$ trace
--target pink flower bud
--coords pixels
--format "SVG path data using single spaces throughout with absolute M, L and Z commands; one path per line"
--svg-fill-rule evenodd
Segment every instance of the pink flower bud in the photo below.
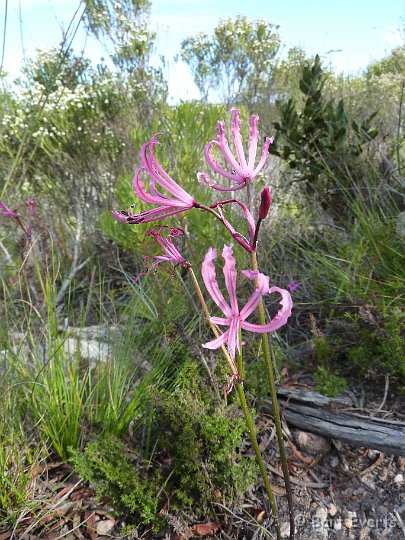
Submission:
M 268 187 L 264 187 L 261 193 L 261 201 L 259 209 L 259 219 L 263 220 L 264 219 L 268 216 L 271 204 L 271 199 L 270 190 Z
M 31 216 L 35 215 L 36 211 L 37 204 L 36 199 L 31 197 L 25 203 L 28 208 L 31 215 Z

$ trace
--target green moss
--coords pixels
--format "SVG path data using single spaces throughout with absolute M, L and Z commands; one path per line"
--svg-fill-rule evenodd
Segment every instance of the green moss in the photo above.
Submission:
M 347 388 L 347 384 L 346 380 L 342 377 L 331 371 L 326 367 L 322 366 L 318 366 L 314 377 L 316 384 L 315 389 L 324 395 L 332 397 L 336 397 L 342 394 Z

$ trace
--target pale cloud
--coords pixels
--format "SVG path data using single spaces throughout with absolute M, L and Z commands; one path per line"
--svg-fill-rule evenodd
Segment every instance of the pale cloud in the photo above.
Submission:
M 63 7 L 72 9 L 73 5 L 71 0 L 52 0 L 51 2 L 48 0 L 21 0 L 21 9 L 23 13 L 26 9 L 30 10 L 32 9 L 36 10 L 42 7 L 50 6 L 54 8 Z M 15 7 L 18 7 L 17 0 L 13 0 L 16 5 Z
M 405 45 L 404 44 L 404 33 L 400 28 L 396 27 L 392 27 L 386 31 L 382 37 L 381 42 L 389 48 L 393 48 Z
M 182 62 L 178 62 L 173 65 L 172 69 L 169 68 L 168 75 L 169 101 L 173 104 L 177 103 L 181 100 L 187 100 L 200 99 L 200 93 L 194 82 L 190 71 L 187 65 Z

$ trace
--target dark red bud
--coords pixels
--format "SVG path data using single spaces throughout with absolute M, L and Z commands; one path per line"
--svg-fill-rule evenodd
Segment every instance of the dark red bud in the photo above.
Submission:
M 264 219 L 268 216 L 271 204 L 271 199 L 270 190 L 268 187 L 264 187 L 261 193 L 261 201 L 259 209 L 259 219 L 263 220 Z

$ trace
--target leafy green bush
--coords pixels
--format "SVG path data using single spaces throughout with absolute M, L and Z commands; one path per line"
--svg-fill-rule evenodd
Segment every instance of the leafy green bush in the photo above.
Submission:
M 304 102 L 301 108 L 293 98 L 277 102 L 279 121 L 273 123 L 278 136 L 269 151 L 286 161 L 290 168 L 299 173 L 294 180 L 304 183 L 306 193 L 320 202 L 335 219 L 345 218 L 346 214 L 342 191 L 352 188 L 354 184 L 360 185 L 361 181 L 358 158 L 367 148 L 369 142 L 377 136 L 377 130 L 370 125 L 376 113 L 374 113 L 360 123 L 349 117 L 346 111 L 343 98 L 336 104 L 325 96 L 324 87 L 327 76 L 321 65 L 320 57 L 317 55 L 312 66 L 304 65 L 299 83 Z
M 159 520 L 158 512 L 161 504 L 160 494 L 162 483 L 161 473 L 144 461 L 140 463 L 140 459 L 125 450 L 122 440 L 110 435 L 99 438 L 92 443 L 88 443 L 82 453 L 72 449 L 70 458 L 74 467 L 80 475 L 95 486 L 98 498 L 107 497 L 117 508 L 125 510 L 128 514 L 135 515 L 142 519 L 143 524 L 157 524 Z
M 405 389 L 405 314 L 400 308 L 393 308 L 382 317 L 378 318 L 371 315 L 368 319 L 368 324 L 364 324 L 360 332 L 360 337 L 356 346 L 348 348 L 347 354 L 349 359 L 360 368 L 362 374 L 390 374 L 398 380 L 399 386 Z
M 205 517 L 212 514 L 216 498 L 220 498 L 222 503 L 233 504 L 255 479 L 256 467 L 255 461 L 237 454 L 246 428 L 243 419 L 237 416 L 234 407 L 227 407 L 219 403 L 204 383 L 196 363 L 190 360 L 184 364 L 171 391 L 155 391 L 150 400 L 150 412 L 137 422 L 140 436 L 139 440 L 125 443 L 117 439 L 101 437 L 87 444 L 82 454 L 76 450 L 72 452 L 72 461 L 79 474 L 88 481 L 96 484 L 99 496 L 108 496 L 112 502 L 129 514 L 142 519 L 144 523 L 160 524 L 159 512 L 167 500 L 172 508 L 181 509 L 198 517 Z
M 154 428 L 159 435 L 156 442 L 157 447 L 167 451 L 173 460 L 172 479 L 174 490 L 172 503 L 201 515 L 210 509 L 215 498 L 214 488 L 218 488 L 222 495 L 222 501 L 230 503 L 248 488 L 253 479 L 256 466 L 254 462 L 238 455 L 237 450 L 241 443 L 246 427 L 242 418 L 236 416 L 235 408 L 227 408 L 222 404 L 216 404 L 209 394 L 209 390 L 204 385 L 195 364 L 191 363 L 185 365 L 179 376 L 177 387 L 169 394 L 159 395 Z

